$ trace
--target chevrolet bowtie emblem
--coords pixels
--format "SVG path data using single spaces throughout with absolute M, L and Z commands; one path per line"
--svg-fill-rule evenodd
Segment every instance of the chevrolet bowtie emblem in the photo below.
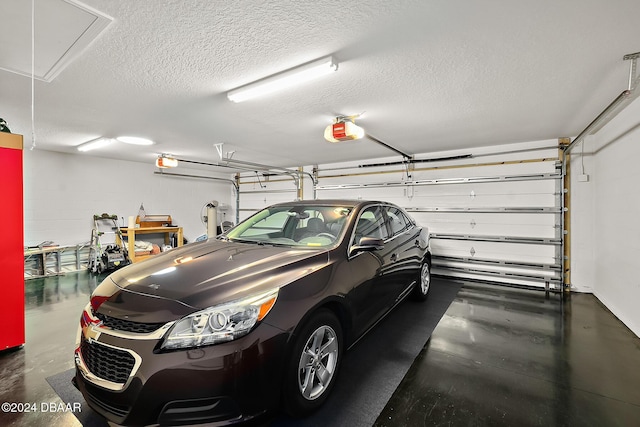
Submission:
M 93 326 L 89 326 L 83 330 L 83 332 L 85 339 L 91 343 L 91 342 L 98 341 L 101 334 L 101 332 L 94 327 Z

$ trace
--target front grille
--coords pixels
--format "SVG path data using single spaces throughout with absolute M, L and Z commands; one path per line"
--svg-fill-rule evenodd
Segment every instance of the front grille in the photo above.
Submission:
M 135 365 L 135 359 L 129 352 L 103 345 L 93 342 L 83 341 L 81 346 L 82 358 L 89 371 L 98 377 L 108 381 L 120 384 L 124 384 L 128 379 Z
M 164 325 L 166 323 L 143 323 L 120 319 L 95 312 L 94 311 L 94 316 L 98 318 L 104 325 L 114 330 L 136 333 L 150 333 L 155 331 Z

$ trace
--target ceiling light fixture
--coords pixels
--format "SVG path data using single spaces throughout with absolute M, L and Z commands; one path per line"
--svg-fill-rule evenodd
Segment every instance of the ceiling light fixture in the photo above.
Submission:
M 317 60 L 312 61 L 273 75 L 264 78 L 232 90 L 227 93 L 228 99 L 236 103 L 264 95 L 302 83 L 333 72 L 337 70 L 338 64 L 334 61 L 332 56 L 328 56 Z
M 156 160 L 156 166 L 159 168 L 170 168 L 177 167 L 178 165 L 178 159 L 174 158 L 167 154 L 161 154 Z
M 124 143 L 135 145 L 141 145 L 146 146 L 155 144 L 153 143 L 155 142 L 151 140 L 146 138 L 131 136 L 119 136 L 115 138 L 117 140 Z
M 89 141 L 77 146 L 77 151 L 84 152 L 104 147 L 113 143 L 114 139 L 101 137 L 96 139 Z
M 327 141 L 334 143 L 359 139 L 363 138 L 365 134 L 364 129 L 354 123 L 354 116 L 345 117 L 341 116 L 336 118 L 334 123 L 326 127 L 324 132 L 324 136 Z

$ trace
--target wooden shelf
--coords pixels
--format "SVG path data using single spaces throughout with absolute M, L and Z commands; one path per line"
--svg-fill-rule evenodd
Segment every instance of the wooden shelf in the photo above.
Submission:
M 142 261 L 153 255 L 142 255 L 136 256 L 135 251 L 135 240 L 137 235 L 152 234 L 164 234 L 164 241 L 165 245 L 170 245 L 170 235 L 174 233 L 177 235 L 177 246 L 179 247 L 183 245 L 183 227 L 164 226 L 162 227 L 144 227 L 131 229 L 127 227 L 120 228 L 123 238 L 127 239 L 126 243 L 129 257 L 133 263 Z

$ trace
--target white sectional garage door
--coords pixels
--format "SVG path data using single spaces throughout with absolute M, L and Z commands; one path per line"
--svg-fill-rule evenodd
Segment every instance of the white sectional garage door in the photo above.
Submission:
M 546 153 L 549 157 L 514 160 L 484 162 L 480 164 L 459 163 L 441 168 L 415 165 L 415 170 L 407 172 L 397 167 L 365 174 L 362 168 L 354 169 L 349 173 L 323 172 L 322 167 L 318 172 L 317 198 L 358 198 L 390 201 L 406 208 L 418 223 L 429 228 L 434 259 L 433 274 L 504 283 L 510 285 L 560 290 L 562 286 L 562 165 L 552 151 Z
M 239 220 L 242 221 L 256 212 L 270 205 L 282 202 L 286 202 L 294 200 L 298 197 L 297 183 L 291 178 L 284 176 L 266 176 L 261 173 L 253 175 L 245 173 L 240 175 L 239 186 Z

